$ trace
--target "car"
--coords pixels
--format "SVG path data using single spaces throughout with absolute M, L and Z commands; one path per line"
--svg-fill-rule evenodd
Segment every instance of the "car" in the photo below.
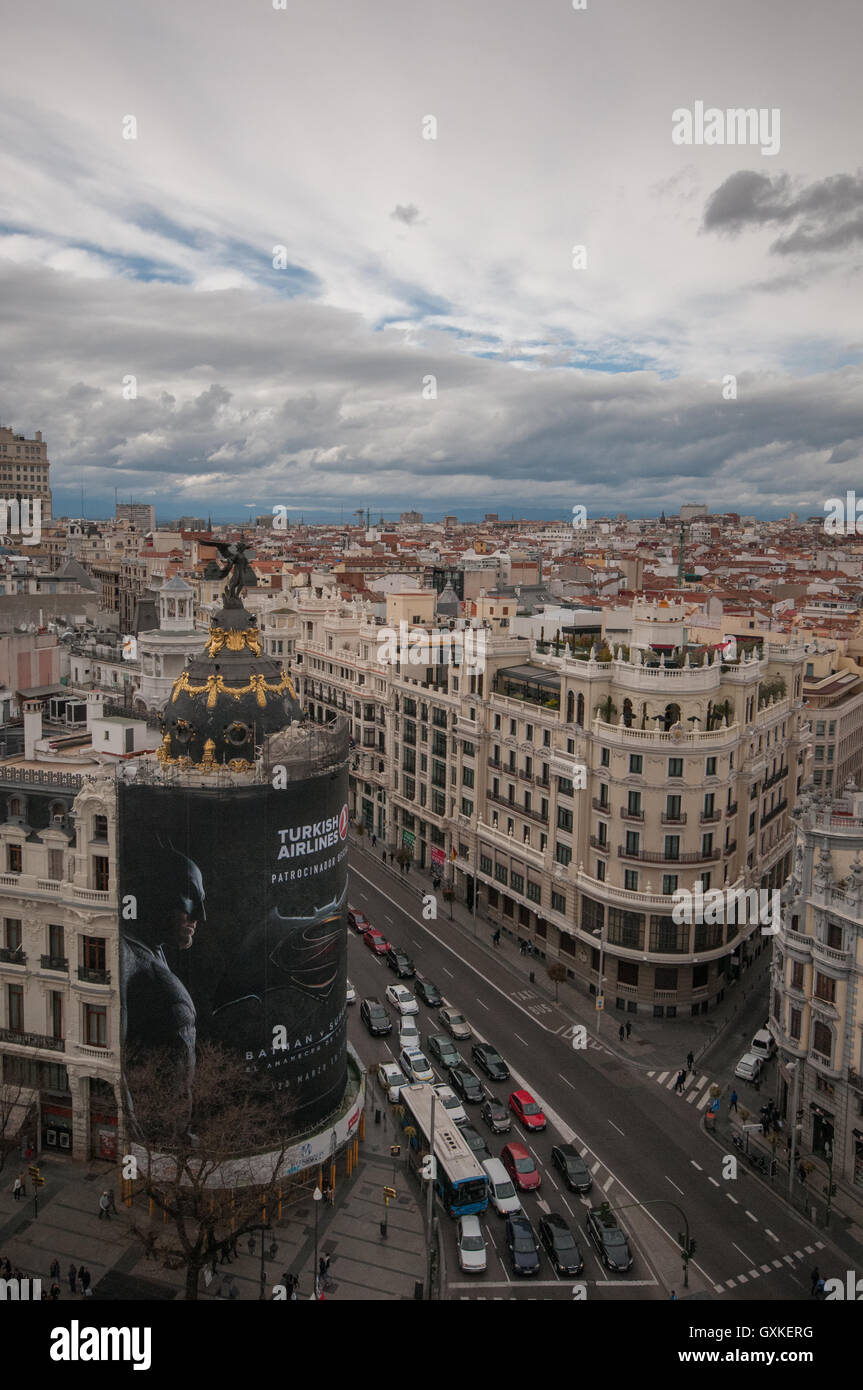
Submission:
M 608 1269 L 620 1272 L 628 1271 L 632 1264 L 632 1258 L 626 1235 L 606 1203 L 601 1207 L 588 1209 L 586 1229 L 603 1262 Z
M 443 1068 L 462 1065 L 462 1058 L 450 1038 L 442 1034 L 427 1035 L 426 1045 L 429 1053 Z
M 539 1248 L 529 1219 L 522 1213 L 509 1216 L 506 1223 L 506 1242 L 512 1269 L 515 1274 L 525 1276 L 538 1274 L 540 1265 Z
M 408 1081 L 401 1069 L 396 1063 L 381 1063 L 378 1067 L 378 1077 L 389 1099 L 394 1102 L 399 1101 L 401 1087 L 407 1085 Z
M 474 1156 L 481 1163 L 493 1156 L 481 1134 L 468 1124 L 460 1125 L 460 1132 Z
M 363 938 L 365 945 L 370 949 L 378 956 L 385 956 L 389 948 L 389 944 L 381 933 L 376 928 L 371 928 L 364 933 Z
M 517 1142 L 510 1142 L 503 1147 L 501 1154 L 501 1161 L 519 1191 L 530 1191 L 537 1190 L 541 1185 L 541 1176 L 533 1159 L 524 1145 Z
M 434 1082 L 434 1073 L 423 1053 L 417 1049 L 411 1048 L 403 1048 L 400 1054 L 400 1062 L 403 1072 L 414 1082 Z
M 507 1216 L 523 1210 L 512 1181 L 499 1159 L 490 1158 L 482 1161 L 482 1167 L 489 1181 L 489 1202 L 498 1215 Z
M 421 1046 L 420 1034 L 415 1017 L 408 1015 L 398 1017 L 398 1031 L 399 1047 L 420 1050 Z
M 529 1092 L 521 1090 L 510 1093 L 509 1104 L 510 1108 L 524 1127 L 533 1132 L 545 1131 L 547 1123 L 546 1118 L 540 1107 Z
M 510 1113 L 503 1103 L 493 1098 L 489 1098 L 483 1104 L 480 1111 L 481 1116 L 493 1133 L 498 1134 L 509 1132 L 511 1128 L 511 1118 Z
M 441 1024 L 453 1037 L 459 1040 L 469 1039 L 472 1035 L 471 1029 L 463 1015 L 452 1007 L 441 1008 L 438 1016 Z
M 415 967 L 413 962 L 407 954 L 398 948 L 390 946 L 386 954 L 386 963 L 388 967 L 394 970 L 399 978 L 412 978 L 415 974 Z
M 459 1266 L 464 1273 L 484 1273 L 487 1267 L 486 1244 L 478 1217 L 472 1214 L 460 1217 L 457 1223 L 457 1247 Z
M 762 1058 L 765 1062 L 771 1058 L 776 1050 L 776 1043 L 774 1037 L 767 1028 L 762 1028 L 755 1033 L 750 1043 L 749 1051 L 753 1054 Z
M 487 1043 L 475 1043 L 472 1049 L 472 1056 L 482 1070 L 494 1081 L 506 1081 L 510 1076 L 509 1069 L 494 1047 Z
M 551 1154 L 552 1162 L 559 1172 L 570 1191 L 586 1193 L 591 1190 L 593 1183 L 593 1178 L 583 1158 L 572 1145 L 565 1144 L 552 1146 Z
M 415 995 L 423 1001 L 429 1008 L 437 1008 L 441 1006 L 442 1002 L 442 998 L 437 986 L 432 983 L 421 976 L 417 976 L 414 987 Z
M 582 1272 L 584 1264 L 579 1247 L 566 1222 L 562 1216 L 552 1212 L 539 1220 L 539 1238 L 547 1253 L 556 1272 L 561 1275 L 577 1275 Z
M 472 1070 L 462 1063 L 449 1069 L 449 1079 L 454 1091 L 467 1103 L 480 1103 L 484 1097 L 481 1083 Z
M 742 1079 L 755 1082 L 759 1080 L 763 1064 L 762 1058 L 750 1052 L 743 1055 L 736 1065 L 734 1075 Z
M 362 999 L 360 1007 L 360 1016 L 373 1036 L 381 1036 L 388 1035 L 392 1030 L 392 1021 L 381 1001 L 373 997 Z
M 347 979 L 346 984 L 346 1004 L 352 1004 L 356 1002 L 357 996 L 356 990 L 351 981 Z
M 372 928 L 372 924 L 359 909 L 349 908 L 347 916 L 349 925 L 361 935 Z
M 408 989 L 402 985 L 394 984 L 387 987 L 385 991 L 385 998 L 396 1008 L 400 1015 L 414 1015 L 418 1013 L 418 1004 Z
M 444 1084 L 439 1084 L 434 1087 L 436 1094 L 448 1117 L 458 1125 L 466 1123 L 467 1115 L 458 1098 L 450 1087 Z

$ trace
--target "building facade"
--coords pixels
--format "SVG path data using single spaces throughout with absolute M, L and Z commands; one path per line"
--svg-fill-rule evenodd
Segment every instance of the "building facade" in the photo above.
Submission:
M 43 440 L 41 431 L 36 431 L 34 438 L 29 440 L 24 434 L 16 434 L 8 427 L 0 426 L 0 495 L 10 499 L 20 494 L 21 498 L 39 499 L 41 503 L 41 517 L 43 524 L 52 520 L 52 497 L 50 485 L 50 464 L 47 454 L 47 443 Z

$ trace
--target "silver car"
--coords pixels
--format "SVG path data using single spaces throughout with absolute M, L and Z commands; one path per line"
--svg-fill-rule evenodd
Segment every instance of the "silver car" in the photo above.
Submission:
M 457 1226 L 457 1245 L 459 1265 L 464 1273 L 485 1273 L 487 1266 L 486 1245 L 479 1219 L 476 1215 L 467 1215 L 459 1218 Z

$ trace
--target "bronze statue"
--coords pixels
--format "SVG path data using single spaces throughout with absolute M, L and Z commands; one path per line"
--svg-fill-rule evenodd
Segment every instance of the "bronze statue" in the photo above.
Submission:
M 254 558 L 254 554 L 242 537 L 239 543 L 216 543 L 216 547 L 222 557 L 228 563 L 221 570 L 221 576 L 229 579 L 223 591 L 223 598 L 226 604 L 234 605 L 240 602 L 240 590 L 257 586 L 258 580 L 250 562 Z

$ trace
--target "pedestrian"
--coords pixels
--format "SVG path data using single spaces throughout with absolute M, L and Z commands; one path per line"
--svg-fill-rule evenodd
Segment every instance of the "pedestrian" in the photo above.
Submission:
M 518 942 L 520 955 L 525 956 L 526 946 L 526 941 L 520 937 Z
M 687 1068 L 691 1073 L 694 1069 L 694 1053 L 690 1050 L 687 1055 Z
M 50 1299 L 53 1301 L 59 1301 L 61 1291 L 59 1283 L 55 1280 L 53 1280 L 50 1287 Z
M 813 1292 L 815 1299 L 823 1300 L 826 1296 L 826 1285 L 824 1279 L 820 1278 L 815 1286 Z
M 394 860 L 394 853 L 391 849 L 389 852 L 389 857 L 390 865 L 392 865 Z
M 81 1284 L 83 1296 L 92 1296 L 90 1288 L 91 1280 L 91 1275 L 88 1269 L 83 1267 L 79 1269 L 78 1276 Z
M 730 1102 L 729 1111 L 734 1110 L 737 1114 L 738 1102 L 738 1095 L 735 1088 L 733 1089 L 730 1096 Z
M 630 1021 L 627 1021 L 626 1026 L 626 1036 L 628 1040 L 630 1038 L 632 1026 Z
M 24 1189 L 20 1175 L 15 1178 L 12 1188 L 13 1197 L 16 1201 L 20 1200 L 24 1194 Z
M 255 1252 L 255 1239 L 253 1234 L 250 1234 L 247 1241 L 249 1255 L 253 1256 Z
M 677 1295 L 675 1290 L 672 1290 L 670 1296 L 670 1301 L 677 1301 Z
M 622 1023 L 619 1028 L 619 1040 L 623 1041 L 625 1037 L 625 1028 Z
M 499 927 L 494 932 L 492 937 L 493 943 L 497 948 L 500 944 L 501 936 L 501 931 Z
M 371 840 L 372 846 L 372 847 L 376 847 L 377 841 L 376 833 L 375 835 L 373 832 Z
M 108 1203 L 108 1212 L 116 1216 L 116 1209 L 113 1189 L 107 1191 Z
M 387 853 L 385 849 L 382 849 L 382 861 L 386 866 L 387 858 Z
M 805 1184 L 807 1176 L 806 1169 L 802 1161 L 798 1165 L 798 1177 L 801 1184 Z
M 816 1287 L 821 1278 L 819 1269 L 816 1265 L 810 1273 L 811 1289 L 811 1293 L 814 1295 Z
M 60 1278 L 60 1273 L 61 1273 L 59 1260 L 55 1258 L 51 1264 L 49 1273 L 52 1280 L 56 1280 Z
M 68 1280 L 70 1291 L 73 1295 L 76 1291 L 77 1271 L 76 1266 L 71 1262 L 68 1269 Z
M 107 1191 L 104 1189 L 99 1198 L 99 1220 L 103 1219 L 110 1220 L 110 1215 Z
M 684 1069 L 682 1069 L 678 1072 L 675 1089 L 678 1094 L 681 1094 L 683 1090 L 686 1078 L 686 1073 Z
M 319 1260 L 319 1277 L 320 1285 L 323 1286 L 326 1278 L 326 1261 L 323 1255 Z

